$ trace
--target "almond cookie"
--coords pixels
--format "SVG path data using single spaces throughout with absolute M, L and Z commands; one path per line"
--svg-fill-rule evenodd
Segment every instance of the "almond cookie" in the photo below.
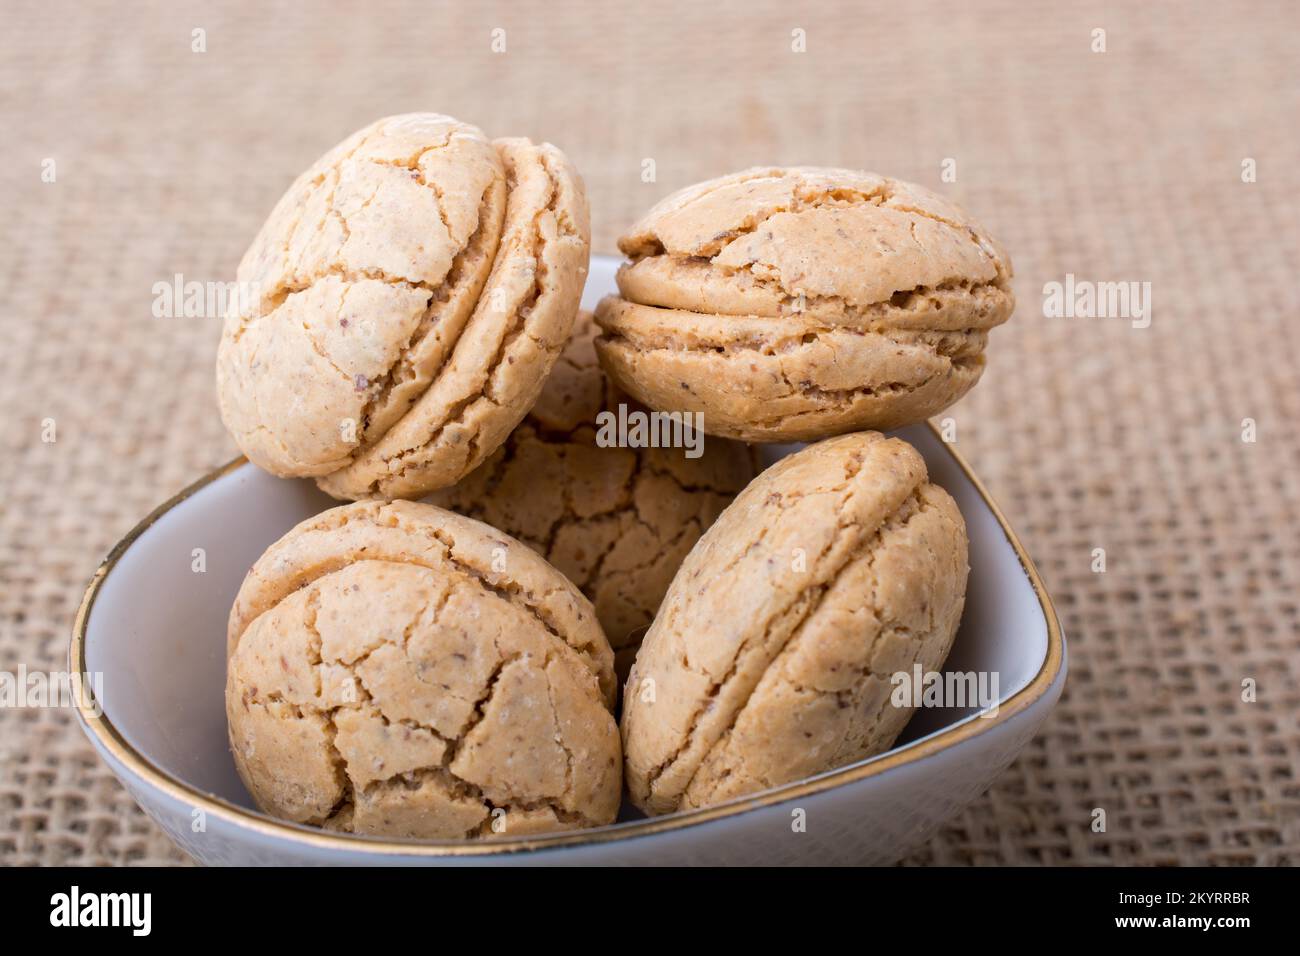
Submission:
M 238 267 L 241 293 L 225 324 L 217 362 L 218 395 L 224 423 L 248 458 L 278 476 L 312 476 L 331 495 L 345 499 L 412 497 L 452 484 L 489 456 L 530 408 L 568 335 L 585 279 L 589 247 L 588 208 L 580 179 L 559 149 L 519 138 L 490 141 L 475 127 L 438 114 L 410 114 L 381 120 L 355 133 L 316 162 L 282 197 Z
M 928 481 L 923 458 L 907 443 L 869 432 L 828 439 L 781 460 L 753 481 L 704 535 L 679 570 L 637 657 L 625 693 L 622 723 L 627 784 L 634 804 L 653 814 L 696 808 L 804 778 L 881 752 L 890 747 L 912 712 L 892 702 L 891 674 L 939 668 L 948 654 L 961 616 L 968 569 L 965 524 L 947 492 Z
M 614 690 L 612 654 L 587 599 L 533 551 L 482 523 L 424 504 L 403 502 L 342 505 L 303 522 L 267 550 L 250 570 L 239 592 L 229 621 L 226 702 L 230 738 L 238 772 L 260 808 L 280 818 L 344 831 L 412 838 L 484 837 L 603 825 L 615 820 L 621 791 L 621 745 L 611 709 Z
M 693 186 L 664 199 L 618 243 L 631 260 L 618 274 L 619 295 L 602 300 L 595 316 L 604 333 L 597 343 L 601 362 L 619 387 L 656 409 L 702 412 L 709 433 L 755 441 L 807 441 L 863 428 L 891 429 L 929 418 L 961 397 L 981 376 L 988 330 L 1008 319 L 1014 306 L 1011 263 L 999 245 L 958 207 L 921 187 L 861 171 L 799 167 L 749 170 Z
M 434 493 L 426 500 L 491 524 L 531 546 L 576 584 L 593 603 L 603 629 L 615 652 L 617 673 L 625 678 L 646 628 L 650 623 L 679 565 L 703 532 L 755 474 L 755 458 L 744 444 L 698 435 L 703 444 L 689 452 L 682 448 L 599 447 L 601 413 L 624 409 L 645 415 L 645 410 L 612 387 L 598 365 L 592 341 L 597 331 L 588 312 L 576 320 L 574 333 L 530 414 L 486 464 L 452 488 Z

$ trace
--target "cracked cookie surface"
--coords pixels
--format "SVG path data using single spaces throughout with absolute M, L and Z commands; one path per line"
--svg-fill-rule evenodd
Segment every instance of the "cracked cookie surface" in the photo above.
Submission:
M 929 481 L 920 453 L 901 440 L 865 432 L 825 440 L 778 461 L 752 482 L 704 535 L 680 567 L 637 657 L 625 693 L 622 721 L 626 780 L 633 803 L 652 814 L 697 808 L 800 779 L 882 752 L 890 747 L 912 712 L 891 702 L 891 675 L 919 664 L 923 671 L 938 670 L 949 652 L 962 613 L 968 569 L 965 523 L 950 495 Z
M 433 493 L 427 501 L 483 521 L 527 543 L 581 588 L 592 604 L 615 653 L 618 674 L 625 678 L 640 642 L 678 566 L 702 534 L 755 473 L 755 458 L 743 444 L 722 439 L 706 438 L 699 458 L 688 458 L 681 448 L 598 447 L 598 415 L 625 403 L 633 410 L 641 408 L 611 385 L 597 363 L 592 341 L 597 332 L 589 313 L 580 313 L 570 340 L 530 414 L 488 461 L 452 488 Z
M 473 126 L 436 114 L 412 114 L 383 119 L 354 134 L 320 159 L 288 189 L 240 263 L 236 279 L 250 292 L 226 320 L 216 368 L 221 417 L 243 451 L 258 465 L 279 476 L 311 476 L 335 498 L 413 497 L 452 483 L 470 471 L 498 445 L 530 407 L 568 335 L 585 278 L 589 243 L 588 211 L 581 181 L 559 149 L 521 139 L 489 140 Z
M 530 549 L 479 522 L 424 504 L 367 502 L 332 509 L 299 525 L 267 551 L 249 572 L 230 615 L 226 700 L 230 737 L 238 772 L 260 807 L 277 817 L 343 831 L 409 838 L 467 838 L 520 835 L 612 823 L 621 789 L 621 751 L 611 707 L 614 689 L 611 652 L 586 598 Z
M 868 173 L 808 167 L 753 169 L 693 186 L 666 198 L 620 239 L 619 247 L 632 260 L 618 270 L 619 295 L 604 298 L 595 313 L 603 334 L 596 342 L 602 365 L 620 387 L 655 409 L 702 412 L 709 433 L 755 441 L 811 440 L 862 428 L 889 429 L 923 420 L 958 400 L 982 375 L 987 331 L 1008 319 L 1014 306 L 1011 262 L 996 241 L 954 204 L 920 187 Z

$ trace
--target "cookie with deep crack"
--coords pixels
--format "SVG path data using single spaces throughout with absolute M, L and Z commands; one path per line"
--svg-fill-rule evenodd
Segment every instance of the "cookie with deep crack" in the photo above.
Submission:
M 647 415 L 646 411 L 612 386 L 599 367 L 593 345 L 596 330 L 589 313 L 581 312 L 573 334 L 530 414 L 486 463 L 456 485 L 430 495 L 427 501 L 486 522 L 531 546 L 581 588 L 594 605 L 600 623 L 615 652 L 617 673 L 623 678 L 678 566 L 703 532 L 756 473 L 755 455 L 742 443 L 699 435 L 691 447 L 602 447 L 604 432 L 621 405 L 627 415 Z
M 587 271 L 590 220 L 581 179 L 558 148 L 521 139 L 488 140 L 480 130 L 444 115 L 410 114 L 381 120 L 355 133 L 311 166 L 282 197 L 238 266 L 239 295 L 226 319 L 216 367 L 222 420 L 250 460 L 278 476 L 312 476 L 329 494 L 346 499 L 413 497 L 456 482 L 490 455 L 533 404 L 569 333 Z
M 782 459 L 755 479 L 709 529 L 682 565 L 642 646 L 625 690 L 622 723 L 627 784 L 634 804 L 653 814 L 696 808 L 807 777 L 885 751 L 912 714 L 891 699 L 893 674 L 938 670 L 949 652 L 961 615 L 968 570 L 965 524 L 951 496 L 929 480 L 922 457 L 906 442 L 867 432 L 829 439 Z
M 602 825 L 614 821 L 621 791 L 621 751 L 613 713 L 613 656 L 587 599 L 531 549 L 481 523 L 426 504 L 362 502 L 331 509 L 296 526 L 254 563 L 239 592 L 229 619 L 226 703 L 231 743 L 238 772 L 260 808 L 277 817 L 338 830 L 410 838 L 491 837 Z
M 604 334 L 596 341 L 602 364 L 618 386 L 653 408 L 702 413 L 709 433 L 753 441 L 810 441 L 850 430 L 895 428 L 933 416 L 965 394 L 981 376 L 988 330 L 1009 319 L 1014 304 L 1011 261 L 993 238 L 956 205 L 918 186 L 868 173 L 836 169 L 798 167 L 753 169 L 689 187 L 660 202 L 618 242 L 630 261 L 618 271 L 619 295 L 603 299 L 595 314 Z

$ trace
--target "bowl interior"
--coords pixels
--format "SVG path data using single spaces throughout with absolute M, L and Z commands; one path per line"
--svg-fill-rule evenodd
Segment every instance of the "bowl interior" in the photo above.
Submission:
M 246 808 L 254 807 L 236 773 L 227 740 L 224 706 L 225 634 L 228 612 L 245 573 L 264 549 L 299 522 L 335 504 L 309 481 L 277 479 L 246 463 L 230 469 L 176 503 L 133 540 L 102 583 L 87 620 L 84 638 L 85 667 L 101 676 L 104 714 L 129 745 L 157 768 L 184 785 Z M 997 674 L 997 698 L 1002 702 L 1029 683 L 1046 661 L 1049 641 L 1046 616 L 1028 576 L 994 512 L 948 448 L 927 426 L 913 426 L 896 433 L 923 453 L 932 479 L 952 493 L 968 524 L 971 571 L 963 622 L 944 670 Z M 919 710 L 896 745 L 900 748 L 976 715 L 977 705 Z M 587 308 L 613 287 L 614 259 L 595 257 L 583 306 Z M 771 461 L 798 446 L 767 448 Z

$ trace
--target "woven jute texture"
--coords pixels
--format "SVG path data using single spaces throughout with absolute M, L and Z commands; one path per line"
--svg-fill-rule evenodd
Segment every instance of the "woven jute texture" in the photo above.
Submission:
M 152 284 L 173 279 L 225 280 L 281 190 L 324 149 L 375 117 L 411 110 L 446 111 L 498 135 L 526 135 L 560 144 L 587 178 L 598 252 L 655 200 L 682 185 L 754 164 L 803 163 L 867 168 L 931 186 L 965 204 L 1013 253 L 1020 305 L 1011 323 L 993 333 L 985 379 L 953 412 L 958 445 L 999 501 L 1044 575 L 1069 639 L 1071 675 L 1061 704 L 1021 759 L 908 862 L 951 864 L 1276 864 L 1300 862 L 1300 433 L 1300 390 L 1296 368 L 1300 89 L 1294 81 L 1300 14 L 1294 4 L 856 4 L 637 4 L 356 4 L 10 3 L 0 33 L 0 409 L 0 670 L 64 668 L 71 620 L 86 580 L 107 550 L 153 506 L 236 453 L 218 419 L 212 386 L 217 320 L 154 318 Z M 0 709 L 0 860 L 10 864 L 184 862 L 95 756 L 67 709 Z M 1043 285 L 1064 279 L 1150 282 L 1151 320 L 1044 317 Z M 1095 809 L 1106 810 L 1106 832 L 1092 830 Z

